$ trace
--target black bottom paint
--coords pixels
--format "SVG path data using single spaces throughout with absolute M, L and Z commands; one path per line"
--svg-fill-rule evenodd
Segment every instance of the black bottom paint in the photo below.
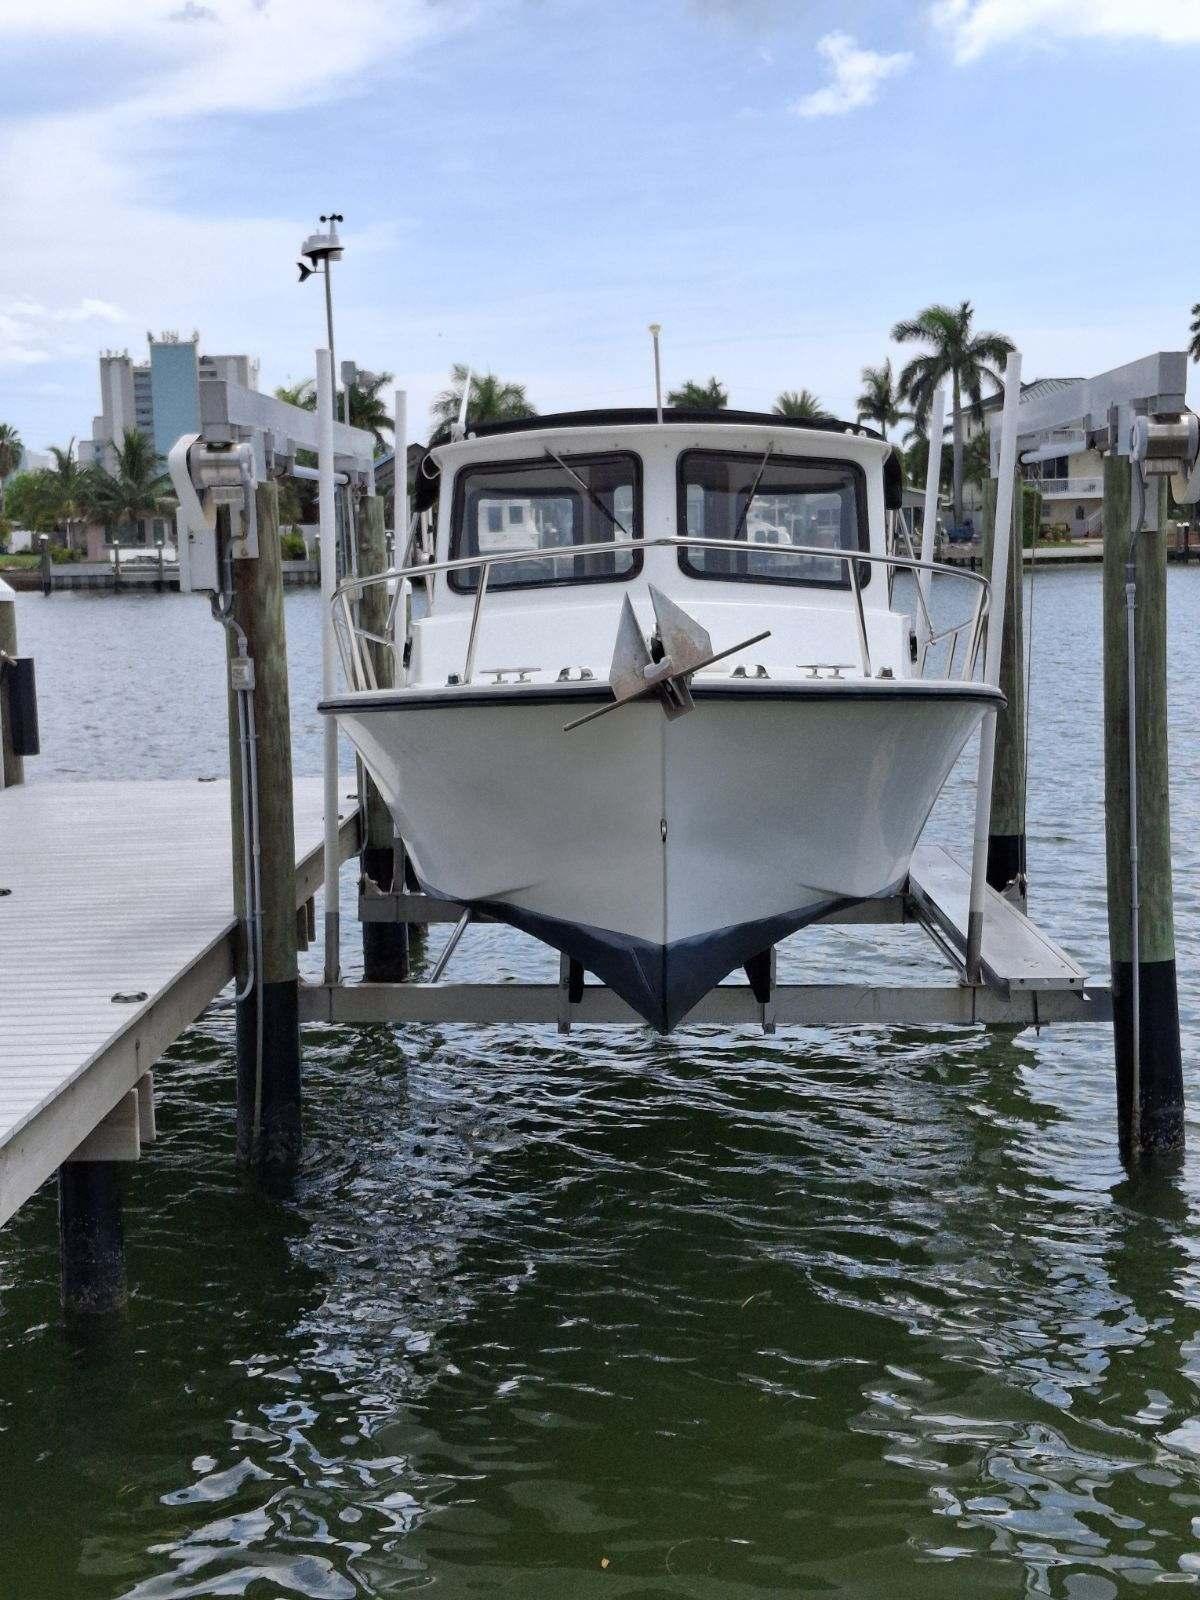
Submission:
M 69 1162 L 58 1170 L 58 1194 L 62 1305 L 67 1312 L 89 1315 L 110 1314 L 125 1307 L 128 1295 L 123 1243 L 120 1181 L 116 1162 Z
M 833 900 L 803 912 L 748 922 L 664 946 L 609 930 L 570 923 L 493 901 L 472 902 L 473 908 L 512 925 L 564 953 L 599 978 L 660 1032 L 667 1033 L 726 975 L 753 960 L 787 936 L 850 900 Z
M 1026 838 L 1024 834 L 1008 835 L 993 835 L 989 837 L 987 854 L 986 883 L 1000 893 L 1015 879 L 1020 878 L 1024 880 L 1027 874 Z
M 1174 960 L 1140 964 L 1140 1152 L 1162 1154 L 1182 1151 L 1184 1144 L 1184 1106 L 1181 1047 L 1178 1011 L 1176 964 Z M 1124 1161 L 1131 1157 L 1132 1061 L 1132 964 L 1128 962 L 1114 962 L 1112 969 L 1114 1023 L 1120 1152 Z
M 364 980 L 368 982 L 393 983 L 406 982 L 409 976 L 409 929 L 406 923 L 381 923 L 363 922 L 362 927 L 364 965 Z M 387 893 L 391 889 L 395 856 L 390 848 L 373 846 L 363 850 L 360 860 L 362 872 Z
M 297 981 L 291 980 L 264 984 L 236 1006 L 237 1084 L 237 1157 L 243 1165 L 255 1164 L 264 1180 L 287 1181 L 299 1164 L 302 1143 L 300 1046 Z M 260 992 L 263 1006 L 263 1049 L 260 1135 L 256 1151 L 253 1136 L 256 1087 L 256 1008 Z

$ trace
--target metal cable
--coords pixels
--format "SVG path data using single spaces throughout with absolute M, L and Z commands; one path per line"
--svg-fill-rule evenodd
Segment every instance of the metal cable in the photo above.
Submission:
M 246 943 L 247 975 L 243 988 L 235 988 L 235 1003 L 243 1003 L 257 991 L 255 1010 L 255 1080 L 251 1148 L 256 1149 L 261 1136 L 264 1051 L 264 966 L 261 867 L 261 841 L 257 747 L 258 741 L 253 688 L 236 690 L 242 809 L 243 879 L 246 904 L 245 920 L 248 932 Z M 228 591 L 210 597 L 211 614 L 235 640 L 238 657 L 251 661 L 245 632 L 232 613 L 232 594 Z

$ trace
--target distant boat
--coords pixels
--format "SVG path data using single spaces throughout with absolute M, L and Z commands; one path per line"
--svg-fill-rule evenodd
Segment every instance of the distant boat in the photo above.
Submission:
M 950 634 L 961 649 L 958 675 L 930 676 L 929 615 L 910 576 L 903 605 L 887 538 L 889 510 L 900 506 L 898 471 L 888 443 L 859 427 L 739 413 L 609 411 L 550 416 L 476 427 L 469 437 L 434 448 L 426 464 L 425 497 L 437 506 L 435 558 L 398 574 L 426 579 L 429 609 L 398 632 L 399 688 L 374 690 L 349 607 L 362 585 L 345 584 L 336 601 L 353 689 L 320 707 L 336 715 L 386 798 L 422 887 L 533 934 L 603 980 L 655 1027 L 668 1031 L 722 978 L 837 906 L 896 893 L 926 818 L 967 740 L 1002 695 L 972 678 L 986 595 Z

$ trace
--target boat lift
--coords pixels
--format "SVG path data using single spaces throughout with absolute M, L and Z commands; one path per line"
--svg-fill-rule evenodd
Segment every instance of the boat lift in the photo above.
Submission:
M 681 1024 L 780 1026 L 1002 1025 L 1020 1028 L 1058 1022 L 1111 1022 L 1112 988 L 1090 976 L 1036 924 L 985 879 L 994 716 L 988 718 L 981 738 L 975 833 L 969 866 L 936 845 L 919 845 L 908 880 L 894 897 L 834 911 L 825 921 L 920 925 L 952 971 L 949 981 L 915 984 L 776 983 L 774 957 L 746 983 L 726 982 L 711 992 Z M 631 1023 L 639 1020 L 617 997 L 562 958 L 558 983 L 461 983 L 442 978 L 473 914 L 467 907 L 400 887 L 384 893 L 365 877 L 360 881 L 357 918 L 367 924 L 450 925 L 454 928 L 429 982 L 343 984 L 338 965 L 339 912 L 336 871 L 326 877 L 325 980 L 300 986 L 300 1020 L 331 1022 L 554 1023 L 565 1033 L 574 1025 Z M 201 431 L 183 450 L 197 503 L 204 498 L 206 469 L 236 448 L 242 485 L 288 473 L 317 478 L 320 488 L 325 694 L 337 692 L 333 604 L 337 591 L 336 495 L 373 490 L 371 436 L 335 422 L 329 353 L 318 352 L 316 413 L 215 381 L 202 384 Z M 1017 456 L 1082 414 L 1094 431 L 1101 416 L 1108 446 L 1128 455 L 1132 419 L 1181 413 L 1182 395 L 1175 356 L 1157 356 L 1038 403 L 1037 407 L 1021 404 L 1019 357 L 1009 363 L 1002 426 L 992 441 L 998 489 L 985 678 L 998 683 L 1003 600 Z M 933 426 L 920 558 L 931 560 L 943 429 Z M 334 717 L 326 720 L 326 780 L 333 866 L 337 858 L 337 740 Z M 397 547 L 403 547 L 405 439 L 397 436 Z M 211 528 L 211 489 L 208 504 L 190 512 L 189 532 Z M 296 448 L 317 450 L 318 469 L 296 467 Z
M 989 806 L 980 802 L 972 873 L 937 846 L 919 846 L 908 881 L 896 896 L 833 912 L 826 921 L 918 924 L 954 970 L 954 981 L 930 985 L 779 984 L 774 953 L 747 973 L 748 983 L 723 983 L 705 997 L 682 1024 L 757 1025 L 772 1033 L 780 1024 L 809 1026 L 995 1023 L 1021 1027 L 1055 1021 L 1108 1021 L 1112 1015 L 1108 988 L 1090 984 L 1081 968 L 1012 904 L 985 883 Z M 327 948 L 325 983 L 301 986 L 301 1020 L 350 1023 L 419 1021 L 488 1024 L 500 1021 L 556 1024 L 566 1034 L 574 1024 L 642 1023 L 621 1000 L 600 983 L 588 983 L 579 965 L 561 956 L 558 983 L 452 983 L 442 978 L 474 913 L 466 906 L 403 889 L 383 894 L 364 876 L 359 887 L 358 914 L 361 923 L 454 924 L 428 982 L 342 984 L 331 975 Z M 918 599 L 927 632 L 932 633 L 927 604 L 936 520 L 944 392 L 937 391 L 920 558 L 927 567 L 918 573 Z M 1020 361 L 1015 357 L 1009 367 L 1005 411 L 1009 479 L 998 510 L 995 571 L 1006 570 L 1020 390 Z M 985 680 L 998 683 L 1000 627 L 993 598 Z M 990 742 L 994 737 L 994 717 L 988 717 L 981 743 L 980 791 L 990 800 Z M 402 460 L 402 441 L 397 439 L 397 461 Z

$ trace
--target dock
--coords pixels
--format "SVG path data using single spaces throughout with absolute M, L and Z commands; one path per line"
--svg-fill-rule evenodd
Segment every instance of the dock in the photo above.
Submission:
M 132 1158 L 153 1132 L 151 1072 L 155 1062 L 233 978 L 235 962 L 229 783 L 221 779 L 15 785 L 0 794 L 0 1225 L 68 1159 Z M 313 897 L 322 881 L 322 787 L 320 778 L 298 780 L 294 790 L 298 909 Z M 343 860 L 358 849 L 357 802 L 348 797 L 339 827 Z
M 22 592 L 94 591 L 178 591 L 180 587 L 179 564 L 173 560 L 159 563 L 151 557 L 128 554 L 119 567 L 112 561 L 63 561 L 50 563 L 49 591 L 44 570 L 33 566 L 0 569 L 0 577 L 14 590 Z M 319 569 L 316 560 L 285 560 L 280 563 L 284 587 L 313 587 L 319 585 Z
M 0 794 L 0 1225 L 68 1159 L 132 1159 L 153 1135 L 152 1072 L 155 1062 L 233 978 L 235 957 L 228 782 L 219 779 L 21 785 Z M 969 885 L 968 870 L 939 845 L 920 845 L 901 894 L 833 913 L 829 921 L 917 924 L 930 934 L 950 969 L 942 982 L 915 984 L 778 984 L 765 1008 L 744 981 L 723 983 L 700 1003 L 683 1026 L 1025 1025 L 1111 1020 L 1111 996 L 999 893 L 987 891 L 983 986 L 962 981 Z M 568 1002 L 561 983 L 301 984 L 301 1019 L 310 1022 L 641 1024 L 621 1000 L 600 983 L 588 982 L 578 1002 Z M 315 895 L 322 878 L 322 782 L 305 778 L 294 785 L 298 909 Z M 363 921 L 455 922 L 464 908 L 416 893 L 367 897 L 358 906 Z M 347 794 L 339 828 L 342 860 L 359 849 L 357 802 Z
M 1060 543 L 1039 542 L 1036 546 L 1024 546 L 1021 555 L 1024 567 L 1057 567 L 1077 565 L 1101 565 L 1104 557 L 1104 539 L 1074 539 Z M 985 565 L 982 542 L 978 540 L 969 543 L 947 544 L 937 557 L 944 565 L 965 567 L 971 570 L 984 570 Z M 1189 526 L 1180 526 L 1170 540 L 1166 550 L 1167 562 L 1186 564 L 1200 559 L 1200 535 L 1194 534 Z

